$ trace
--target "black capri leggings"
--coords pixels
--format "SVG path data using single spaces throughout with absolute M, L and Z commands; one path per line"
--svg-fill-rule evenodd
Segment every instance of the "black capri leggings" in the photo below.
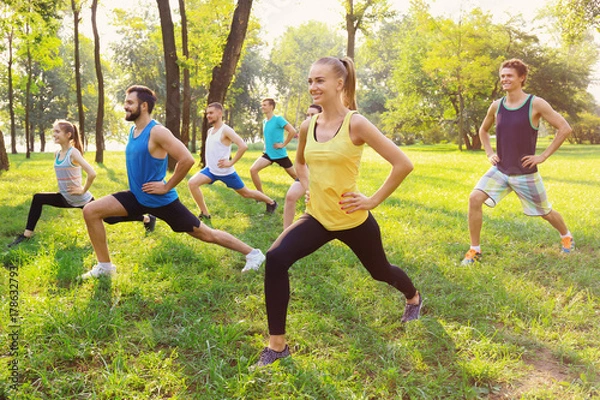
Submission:
M 59 208 L 83 208 L 83 206 L 77 207 L 70 205 L 60 193 L 36 193 L 33 197 L 28 216 L 26 227 L 27 230 L 34 231 L 37 224 L 41 216 L 43 206 L 48 205 Z
M 82 209 L 84 205 L 75 207 L 69 204 L 62 194 L 58 193 L 38 193 L 34 194 L 31 206 L 29 212 L 26 227 L 27 230 L 34 231 L 37 224 L 41 216 L 43 206 L 47 205 L 59 208 L 78 208 Z M 139 216 L 127 217 L 110 217 L 105 219 L 104 221 L 110 224 L 115 224 L 120 222 L 133 221 L 143 221 L 143 215 Z
M 264 286 L 269 329 L 270 335 L 280 335 L 285 334 L 286 319 L 290 293 L 289 276 L 288 271 L 294 262 L 312 253 L 333 239 L 338 239 L 350 247 L 374 279 L 385 282 L 402 292 L 407 299 L 414 297 L 417 291 L 409 277 L 402 269 L 389 263 L 385 254 L 382 244 L 380 230 L 375 218 L 369 213 L 367 220 L 357 227 L 351 229 L 339 231 L 328 231 L 312 216 L 305 214 L 287 231 L 276 240 L 266 254 L 266 262 Z

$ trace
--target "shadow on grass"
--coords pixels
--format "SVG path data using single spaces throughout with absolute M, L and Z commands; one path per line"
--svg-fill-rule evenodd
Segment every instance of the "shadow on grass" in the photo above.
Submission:
M 109 168 L 104 164 L 97 164 L 97 167 L 104 170 L 106 173 L 110 181 L 117 183 L 124 189 L 120 189 L 122 190 L 127 190 L 128 186 L 128 183 L 126 179 L 123 179 L 124 175 L 122 174 L 123 173 L 119 174 L 114 170 L 115 169 Z

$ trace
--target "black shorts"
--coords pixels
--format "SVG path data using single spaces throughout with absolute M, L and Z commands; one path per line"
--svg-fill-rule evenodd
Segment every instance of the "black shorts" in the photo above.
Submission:
M 266 159 L 272 163 L 276 163 L 285 169 L 287 169 L 293 166 L 293 164 L 289 157 L 285 156 L 287 157 L 276 159 L 272 159 L 265 153 L 263 153 L 262 157 Z
M 174 232 L 184 232 L 188 233 L 193 231 L 194 227 L 198 228 L 202 222 L 177 199 L 167 205 L 155 208 L 145 206 L 138 202 L 134 194 L 130 191 L 120 191 L 111 195 L 121 203 L 128 213 L 128 217 L 139 216 L 146 214 L 151 214 L 164 221 L 169 225 Z

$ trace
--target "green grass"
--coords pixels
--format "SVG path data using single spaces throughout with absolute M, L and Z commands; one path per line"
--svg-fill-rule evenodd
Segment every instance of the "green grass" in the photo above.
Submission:
M 16 392 L 9 389 L 9 270 L 0 268 L 0 398 L 27 399 L 600 399 L 600 270 L 598 261 L 600 254 L 600 147 L 565 145 L 540 168 L 550 199 L 576 237 L 577 251 L 568 258 L 559 254 L 559 236 L 545 220 L 523 216 L 517 197 L 510 195 L 494 209 L 484 209 L 483 243 L 484 263 L 467 268 L 457 266 L 468 247 L 467 206 L 469 192 L 488 167 L 484 153 L 458 152 L 453 145 L 403 147 L 415 165 L 415 170 L 390 198 L 373 212 L 383 231 L 384 244 L 391 261 L 405 269 L 426 297 L 421 320 L 405 325 L 399 323 L 404 303 L 397 291 L 371 279 L 352 253 L 340 243 L 332 243 L 294 265 L 291 271 L 292 296 L 288 319 L 288 338 L 294 356 L 267 369 L 249 370 L 266 341 L 267 331 L 263 292 L 263 271 L 241 275 L 243 256 L 171 231 L 166 224 L 158 222 L 156 231 L 146 237 L 140 222 L 107 226 L 110 250 L 120 273 L 115 278 L 77 284 L 75 278 L 95 263 L 80 210 L 45 208 L 34 239 L 8 252 L 4 246 L 23 230 L 33 192 L 56 190 L 51 154 L 11 155 L 11 169 L 0 176 L 0 242 L 3 265 L 18 267 L 20 324 L 18 365 L 22 381 Z M 274 216 L 264 215 L 264 204 L 242 198 L 219 183 L 204 189 L 213 224 L 266 251 L 281 230 L 281 208 Z M 123 153 L 108 152 L 91 191 L 98 197 L 126 188 Z M 365 151 L 361 173 L 361 190 L 370 195 L 386 177 L 390 168 L 370 150 Z M 270 167 L 262 172 L 266 193 L 282 202 L 291 181 L 279 167 Z M 260 152 L 251 149 L 236 167 L 246 184 L 251 184 L 248 169 Z M 197 212 L 184 183 L 178 189 L 183 203 Z

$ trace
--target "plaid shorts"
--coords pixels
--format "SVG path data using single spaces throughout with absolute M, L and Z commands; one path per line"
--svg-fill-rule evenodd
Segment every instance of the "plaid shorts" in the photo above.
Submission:
M 497 166 L 492 166 L 479 181 L 474 188 L 485 193 L 490 197 L 485 201 L 486 206 L 493 207 L 499 203 L 505 196 L 514 191 L 521 202 L 525 214 L 529 216 L 541 216 L 546 215 L 552 211 L 552 207 L 547 198 L 547 195 L 539 172 L 522 175 L 507 175 L 498 170 Z

